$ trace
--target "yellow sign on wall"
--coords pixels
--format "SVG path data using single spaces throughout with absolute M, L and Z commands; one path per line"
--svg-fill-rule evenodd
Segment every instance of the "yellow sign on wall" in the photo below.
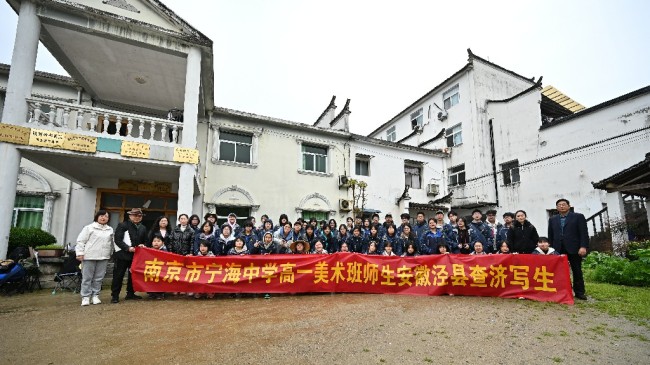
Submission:
M 0 141 L 10 143 L 27 145 L 29 143 L 30 135 L 30 128 L 23 127 L 4 123 L 0 123 Z
M 31 129 L 29 140 L 29 145 L 53 148 L 62 148 L 65 138 L 65 133 L 48 130 L 35 129 Z
M 134 142 L 128 141 L 123 141 L 121 145 L 121 156 L 132 157 L 147 159 L 150 157 L 150 145 L 143 143 Z
M 199 164 L 199 154 L 198 150 L 190 148 L 186 148 L 174 147 L 174 153 L 173 160 L 176 162 L 188 163 L 193 164 Z
M 97 146 L 97 138 L 82 135 L 70 134 L 66 134 L 65 137 L 62 148 L 75 151 L 95 153 Z

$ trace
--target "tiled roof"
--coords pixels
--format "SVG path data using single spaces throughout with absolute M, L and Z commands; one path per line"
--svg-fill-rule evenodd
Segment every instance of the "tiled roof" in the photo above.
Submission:
M 547 86 L 542 89 L 542 94 L 563 107 L 574 113 L 579 111 L 585 109 L 585 107 L 564 94 L 554 87 L 550 85 Z

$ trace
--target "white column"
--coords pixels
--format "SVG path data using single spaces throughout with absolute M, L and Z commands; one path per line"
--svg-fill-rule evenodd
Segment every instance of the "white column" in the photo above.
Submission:
M 620 192 L 614 192 L 606 194 L 607 211 L 612 238 L 612 246 L 615 254 L 622 255 L 624 246 L 628 241 L 627 223 L 625 217 L 624 201 Z
M 25 98 L 30 97 L 33 80 L 40 33 L 40 22 L 36 14 L 36 5 L 26 0 L 21 2 L 9 77 L 8 81 L 4 108 L 0 122 L 21 125 L 26 123 L 28 110 Z M 0 143 L 0 156 L 2 156 L 2 173 L 0 179 L 0 197 L 4 197 L 0 203 L 0 259 L 6 258 L 16 190 L 16 186 L 19 170 L 21 155 L 15 145 L 6 143 Z
M 42 220 L 42 225 L 41 230 L 51 233 L 51 225 L 53 214 L 54 200 L 56 199 L 56 195 L 52 194 L 46 194 L 45 199 L 43 215 Z
M 186 76 L 184 105 L 182 146 L 188 148 L 196 148 L 197 143 L 198 111 L 200 87 L 201 67 L 201 54 L 200 49 L 196 47 L 192 47 L 188 53 L 186 69 Z M 195 165 L 185 163 L 180 167 L 178 198 L 178 209 L 177 214 L 192 214 L 194 189 L 195 171 Z

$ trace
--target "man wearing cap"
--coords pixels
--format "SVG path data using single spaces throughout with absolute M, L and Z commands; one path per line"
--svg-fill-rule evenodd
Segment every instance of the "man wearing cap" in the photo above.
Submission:
M 492 209 L 486 212 L 486 223 L 491 230 L 491 236 L 488 240 L 488 245 L 492 247 L 492 252 L 497 252 L 499 243 L 495 241 L 496 236 L 499 231 L 503 226 L 501 223 L 497 222 L 496 217 L 497 211 Z
M 129 220 L 121 223 L 116 227 L 114 238 L 115 247 L 113 276 L 111 290 L 111 303 L 118 303 L 125 273 L 128 271 L 126 300 L 135 299 L 142 299 L 135 294 L 132 283 L 132 278 L 130 269 L 136 247 L 143 247 L 147 239 L 147 230 L 141 223 L 144 214 L 140 208 L 136 208 L 127 212 Z

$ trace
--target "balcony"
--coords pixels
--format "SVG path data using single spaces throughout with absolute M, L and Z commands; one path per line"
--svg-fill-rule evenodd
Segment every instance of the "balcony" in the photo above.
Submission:
M 72 132 L 97 137 L 104 137 L 141 142 L 152 144 L 170 146 L 180 145 L 182 138 L 183 123 L 164 119 L 99 108 L 47 99 L 35 98 L 28 98 L 29 118 L 27 122 L 27 127 L 34 128 L 42 128 L 65 132 Z

